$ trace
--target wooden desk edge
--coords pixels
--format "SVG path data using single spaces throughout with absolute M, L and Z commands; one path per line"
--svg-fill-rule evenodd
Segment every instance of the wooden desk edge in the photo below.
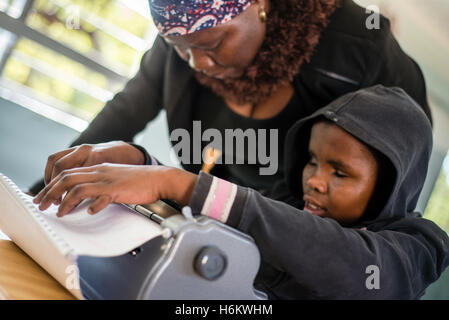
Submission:
M 11 241 L 0 239 L 0 259 L 2 262 L 0 265 L 0 299 L 37 300 L 72 300 L 76 298 L 49 274 L 23 251 Z

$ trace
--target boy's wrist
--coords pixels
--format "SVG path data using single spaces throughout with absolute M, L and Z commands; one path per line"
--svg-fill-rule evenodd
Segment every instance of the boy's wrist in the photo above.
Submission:
M 162 189 L 161 196 L 164 199 L 168 199 L 173 200 L 184 206 L 188 204 L 192 195 L 197 179 L 197 175 L 181 169 L 175 168 L 169 168 L 165 173 L 162 182 L 164 186 Z

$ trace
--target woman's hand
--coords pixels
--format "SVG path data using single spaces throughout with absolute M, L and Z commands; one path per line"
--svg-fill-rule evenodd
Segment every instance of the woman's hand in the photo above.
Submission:
M 67 192 L 58 209 L 58 216 L 62 217 L 73 209 L 85 199 L 95 199 L 88 209 L 88 213 L 95 214 L 112 202 L 135 204 L 142 204 L 151 203 L 161 199 L 172 199 L 183 205 L 188 204 L 196 181 L 196 175 L 180 169 L 161 166 L 138 166 L 114 164 L 102 164 L 89 167 L 71 169 L 63 171 L 50 182 L 33 200 L 35 204 L 40 204 L 39 209 L 45 210 L 53 203 L 58 204 L 63 194 Z
M 144 165 L 144 156 L 142 152 L 131 145 L 121 141 L 111 142 L 91 145 L 89 144 L 85 144 L 67 149 L 53 154 L 49 157 L 46 165 L 44 178 L 45 184 L 49 184 L 52 179 L 53 179 L 64 170 L 79 167 L 86 167 L 103 163 L 114 163 L 136 165 Z

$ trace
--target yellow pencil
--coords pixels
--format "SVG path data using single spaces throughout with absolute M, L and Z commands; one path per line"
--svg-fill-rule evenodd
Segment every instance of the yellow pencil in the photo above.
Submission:
M 221 155 L 221 151 L 220 150 L 208 147 L 205 151 L 204 160 L 205 160 L 202 166 L 201 170 L 207 173 L 211 173 L 210 172 L 214 166 L 215 166 L 216 162 Z

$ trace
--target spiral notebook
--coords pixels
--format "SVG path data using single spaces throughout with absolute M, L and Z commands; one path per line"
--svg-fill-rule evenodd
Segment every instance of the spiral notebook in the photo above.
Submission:
M 89 215 L 87 211 L 90 201 L 85 201 L 70 213 L 61 218 L 56 216 L 57 207 L 53 205 L 45 211 L 40 211 L 32 201 L 32 197 L 25 194 L 7 177 L 0 173 L 0 229 L 24 251 L 76 297 L 82 299 L 82 294 L 79 289 L 79 278 L 73 279 L 73 272 L 78 256 L 110 257 L 122 255 L 129 252 L 161 234 L 161 230 L 158 224 L 136 213 L 132 210 L 120 204 L 111 204 L 105 209 L 94 215 Z

